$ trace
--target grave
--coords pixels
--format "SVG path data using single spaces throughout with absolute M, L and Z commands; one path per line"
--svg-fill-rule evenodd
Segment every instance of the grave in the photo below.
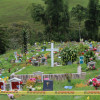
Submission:
M 100 46 L 98 46 L 97 51 L 98 52 L 100 52 Z
M 22 90 L 21 83 L 22 85 L 21 79 L 17 78 L 13 77 L 15 78 L 13 78 L 8 81 L 10 85 L 10 91 L 16 90 L 17 91 L 21 91 Z
M 95 66 L 96 62 L 90 61 L 92 62 L 88 62 L 88 63 L 89 68 L 93 67 L 92 68 Z
M 51 80 L 44 80 L 43 87 L 43 91 L 53 91 L 53 81 Z
M 4 79 L 3 81 L 0 77 L 0 87 L 1 91 L 5 91 L 6 90 L 5 87 L 6 87 L 5 84 Z
M 15 63 L 18 63 L 17 56 L 17 52 L 14 52 L 15 58 L 16 58 Z
M 45 65 L 46 63 L 46 59 L 47 58 L 43 57 L 42 56 L 41 63 Z
M 46 51 L 51 51 L 51 67 L 54 67 L 54 51 L 59 51 L 59 49 L 57 49 L 53 48 L 54 44 L 55 43 L 51 43 L 51 49 L 46 49 Z
M 41 76 L 41 80 L 39 81 L 43 82 L 43 72 L 39 71 L 33 73 L 35 77 L 36 76 L 38 75 Z

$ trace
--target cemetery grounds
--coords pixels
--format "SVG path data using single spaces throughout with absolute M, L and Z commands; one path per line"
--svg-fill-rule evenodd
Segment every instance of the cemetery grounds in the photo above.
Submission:
M 25 56 L 23 53 L 22 62 L 18 63 L 11 63 L 11 60 L 16 58 L 14 56 L 14 52 L 16 52 L 20 55 L 22 49 L 14 50 L 7 51 L 6 54 L 1 55 L 0 58 L 0 68 L 2 68 L 5 70 L 2 73 L 1 78 L 9 77 L 11 74 L 16 72 L 17 75 L 22 74 L 32 74 L 33 72 L 40 71 L 45 73 L 46 74 L 55 74 L 72 73 L 77 73 L 77 66 L 78 68 L 77 62 L 79 61 L 79 57 L 80 55 L 78 52 L 78 56 L 76 60 L 77 61 L 74 61 L 72 65 L 64 65 L 61 59 L 60 57 L 59 59 L 60 54 L 59 52 L 55 52 L 54 55 L 54 62 L 59 62 L 61 66 L 57 66 L 51 67 L 50 51 L 42 51 L 41 47 L 45 45 L 42 44 L 40 46 L 38 42 L 36 46 L 32 46 L 28 45 L 28 52 L 26 56 L 27 59 L 25 63 Z M 69 85 L 68 80 L 58 81 L 53 81 L 53 90 L 56 91 L 67 91 L 70 89 L 64 89 L 64 86 L 72 86 L 74 87 L 70 90 L 94 90 L 96 89 L 92 86 L 87 85 L 89 79 L 91 79 L 97 77 L 100 73 L 100 61 L 97 59 L 95 59 L 96 65 L 96 69 L 94 70 L 87 70 L 87 64 L 85 64 L 85 63 L 81 65 L 82 69 L 82 72 L 86 72 L 86 76 L 84 80 L 82 79 L 71 79 L 71 83 Z M 17 100 L 40 100 L 71 100 L 88 100 L 88 96 L 37 96 L 19 95 L 15 95 L 16 99 Z M 74 48 L 75 47 L 79 49 L 79 51 L 83 51 L 81 53 L 85 50 L 84 46 L 85 44 L 85 46 L 89 44 L 89 42 L 84 43 L 84 45 L 81 45 L 81 43 L 73 42 L 68 42 L 66 43 L 55 43 L 55 48 L 59 48 L 59 50 L 63 50 L 66 46 L 70 48 Z M 47 57 L 47 63 L 48 64 L 44 65 L 40 63 L 40 66 L 35 66 L 29 63 L 29 58 L 31 58 L 34 54 L 34 58 L 42 54 L 46 57 Z M 99 100 L 100 96 L 89 96 L 90 100 Z M 0 95 L 0 100 L 8 100 L 8 97 L 5 95 Z M 40 86 L 42 91 L 43 89 L 43 83 L 38 83 L 34 86 L 36 87 Z M 94 47 L 98 48 L 98 44 L 97 42 L 93 42 Z M 50 45 L 47 43 L 45 43 L 46 48 L 50 48 Z M 23 92 L 24 91 L 28 90 L 25 85 L 23 88 Z M 23 68 L 24 67 L 26 68 L 18 72 L 17 71 Z M 9 67 L 10 69 L 10 74 L 9 71 Z M 98 90 L 100 90 L 99 87 Z M 88 48 L 89 50 L 89 45 Z M 26 63 L 27 61 L 27 65 Z M 32 51 L 33 50 L 35 51 Z M 96 54 L 96 51 L 95 52 Z

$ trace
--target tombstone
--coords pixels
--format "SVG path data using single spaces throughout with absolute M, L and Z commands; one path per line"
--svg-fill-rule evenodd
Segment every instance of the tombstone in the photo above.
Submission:
M 39 71 L 33 73 L 35 77 L 36 76 L 38 75 L 41 76 L 41 82 L 43 82 L 43 72 Z
M 44 80 L 43 87 L 43 91 L 53 91 L 53 81 L 51 80 Z
M 19 57 L 19 63 L 23 62 L 22 61 L 21 57 L 20 59 Z
M 11 63 L 15 63 L 15 60 L 13 59 L 9 62 Z
M 55 43 L 51 43 L 51 49 L 46 49 L 46 51 L 51 51 L 51 67 L 54 67 L 54 53 L 52 52 L 56 51 L 59 51 L 59 49 L 55 49 L 53 48 L 54 44 Z
M 5 91 L 6 90 L 5 86 L 6 87 L 4 80 L 3 79 L 2 81 L 0 77 L 0 86 L 1 91 Z
M 88 62 L 89 69 L 90 68 L 92 67 L 92 69 L 94 65 L 95 67 L 96 62 L 90 61 L 92 62 Z
M 21 91 L 22 90 L 21 83 L 21 79 L 17 78 L 13 77 L 15 78 L 13 78 L 8 81 L 10 85 L 10 91 L 17 90 L 17 91 Z
M 100 46 L 98 46 L 97 51 L 98 52 L 100 52 Z
M 46 58 L 44 56 L 41 60 L 42 65 L 43 64 L 46 64 Z
M 8 61 L 8 57 L 6 57 L 5 60 Z
M 72 61 L 68 61 L 67 65 L 68 63 L 68 65 L 72 65 Z
M 77 73 L 80 74 L 81 74 L 82 70 L 81 72 L 81 67 L 79 63 L 77 70 Z
M 35 66 L 39 66 L 39 61 L 34 61 L 31 63 Z
M 79 59 L 79 63 L 82 64 L 84 63 L 84 56 L 80 56 Z

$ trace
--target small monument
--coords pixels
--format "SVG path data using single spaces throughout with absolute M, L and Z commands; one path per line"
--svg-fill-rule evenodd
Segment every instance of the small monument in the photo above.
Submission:
M 17 91 L 21 91 L 22 90 L 21 83 L 22 85 L 21 79 L 17 78 L 13 77 L 15 78 L 10 79 L 9 81 L 10 87 L 10 91 L 16 90 Z
M 53 91 L 53 81 L 51 80 L 44 80 L 43 87 L 43 91 Z

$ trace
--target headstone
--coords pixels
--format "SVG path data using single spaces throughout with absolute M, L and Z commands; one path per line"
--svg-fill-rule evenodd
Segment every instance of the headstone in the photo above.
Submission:
M 81 74 L 81 66 L 79 65 L 77 69 L 77 73 L 80 74 Z
M 36 76 L 38 75 L 41 76 L 41 82 L 43 82 L 43 72 L 39 71 L 33 73 L 35 77 Z
M 39 61 L 34 61 L 34 66 L 39 66 Z
M 53 91 L 53 81 L 51 80 L 44 80 L 43 87 L 43 91 Z
M 92 43 L 90 43 L 89 46 L 91 49 L 93 48 Z
M 82 64 L 84 63 L 84 56 L 80 56 L 79 59 L 79 63 Z
M 97 51 L 98 52 L 100 52 L 100 46 L 98 46 Z
M 13 78 L 9 80 L 10 88 L 11 92 L 13 90 L 17 90 L 18 91 L 22 90 L 21 83 L 21 79 L 17 78 L 13 77 L 15 78 Z
M 95 67 L 96 62 L 90 61 L 92 62 L 88 62 L 89 69 L 90 68 L 92 67 L 92 69 L 94 65 Z
M 41 60 L 42 65 L 43 64 L 46 64 L 46 58 L 44 56 Z
M 54 67 L 54 53 L 52 52 L 56 51 L 59 51 L 59 49 L 55 49 L 53 48 L 54 44 L 55 43 L 51 43 L 51 49 L 46 49 L 46 51 L 51 51 L 51 67 Z

